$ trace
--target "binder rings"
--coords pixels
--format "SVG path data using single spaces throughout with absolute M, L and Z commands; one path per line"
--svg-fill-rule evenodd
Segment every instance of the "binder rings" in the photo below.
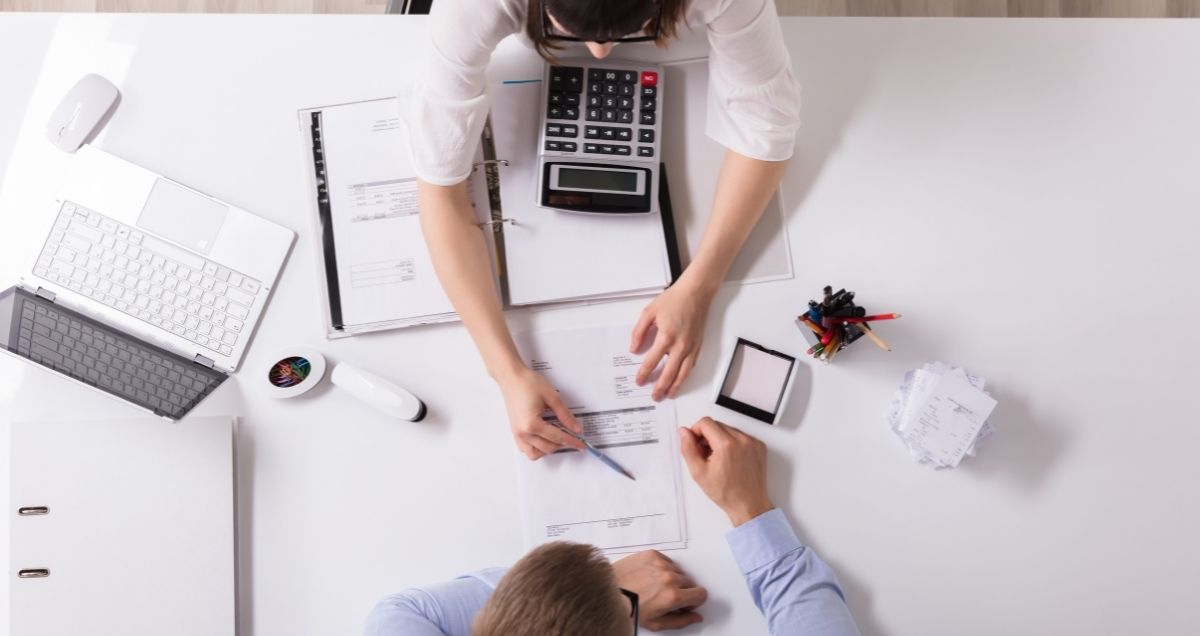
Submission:
M 11 478 L 10 545 L 11 634 L 49 636 L 95 634 L 202 636 L 234 635 L 236 630 L 233 422 L 230 418 L 194 417 L 173 425 L 151 418 L 105 421 L 15 422 L 10 427 Z
M 409 134 L 400 114 L 405 105 L 396 97 L 302 110 L 299 118 L 313 217 L 327 337 L 338 338 L 373 331 L 458 320 L 450 303 L 438 283 L 417 217 L 416 180 L 409 153 Z M 658 192 L 662 213 L 625 218 L 548 210 L 535 206 L 539 88 L 535 82 L 491 86 L 492 110 L 482 133 L 468 187 L 478 222 L 487 244 L 497 289 L 506 308 L 649 295 L 659 293 L 680 275 L 678 247 L 666 182 Z

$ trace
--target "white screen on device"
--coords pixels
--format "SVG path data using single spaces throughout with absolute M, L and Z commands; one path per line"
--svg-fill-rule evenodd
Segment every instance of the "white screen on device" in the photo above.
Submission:
M 740 343 L 734 353 L 728 372 L 721 390 L 721 394 L 734 400 L 769 413 L 775 414 L 781 395 L 787 384 L 791 363 L 788 359 L 773 355 Z

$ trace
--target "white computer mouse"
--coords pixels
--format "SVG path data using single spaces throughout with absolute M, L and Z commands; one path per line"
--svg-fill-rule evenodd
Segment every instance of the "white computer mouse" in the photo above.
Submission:
M 67 94 L 54 112 L 47 124 L 46 133 L 51 142 L 65 152 L 74 152 L 85 143 L 93 138 L 119 100 L 120 93 L 116 86 L 101 76 L 94 74 L 89 74 L 81 78 Z

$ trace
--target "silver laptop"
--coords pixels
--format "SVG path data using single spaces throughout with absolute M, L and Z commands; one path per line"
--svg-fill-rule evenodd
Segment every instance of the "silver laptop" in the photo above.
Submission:
M 182 417 L 239 365 L 296 235 L 290 230 L 86 145 L 76 153 L 37 260 L 19 286 L 0 293 L 0 344 L 5 350 L 172 420 Z

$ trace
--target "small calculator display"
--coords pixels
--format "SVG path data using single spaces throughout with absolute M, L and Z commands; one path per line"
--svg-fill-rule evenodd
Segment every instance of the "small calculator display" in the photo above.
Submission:
M 660 123 L 662 80 L 661 67 L 644 63 L 588 59 L 560 61 L 560 65 L 547 65 L 542 94 L 545 110 L 539 142 L 539 171 L 538 206 L 577 212 L 621 214 L 656 213 L 661 129 Z

